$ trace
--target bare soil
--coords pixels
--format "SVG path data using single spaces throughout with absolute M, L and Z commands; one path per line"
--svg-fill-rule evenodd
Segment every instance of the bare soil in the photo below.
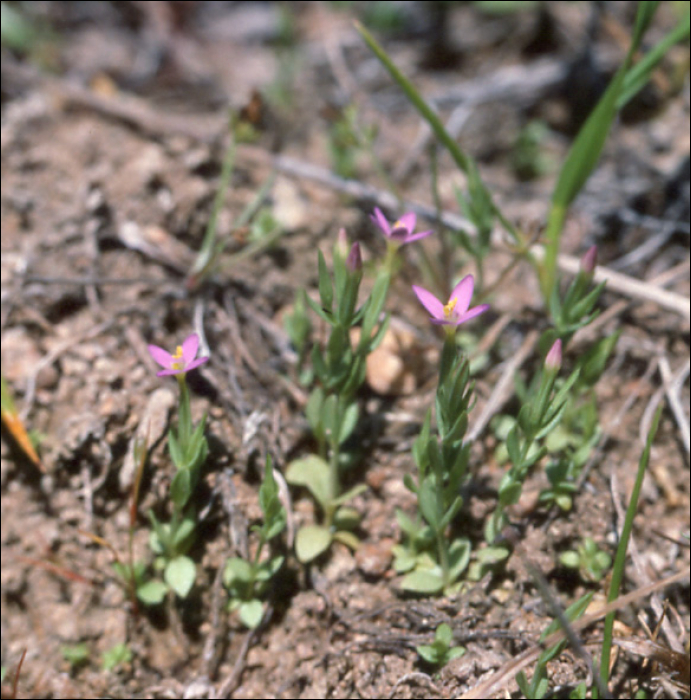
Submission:
M 256 494 L 266 453 L 280 470 L 312 447 L 295 359 L 282 323 L 300 287 L 315 293 L 317 248 L 329 255 L 341 227 L 362 244 L 367 262 L 378 259 L 385 245 L 368 217 L 389 186 L 365 153 L 356 158 L 352 188 L 330 173 L 328 130 L 346 104 L 355 104 L 360 125 L 378 127 L 374 150 L 406 201 L 433 205 L 429 148 L 416 148 L 421 122 L 352 26 L 353 9 L 338 11 L 326 3 L 45 3 L 31 10 L 40 39 L 30 51 L 2 50 L 2 370 L 28 427 L 40 437 L 41 472 L 2 428 L 2 634 L 3 696 L 8 698 L 24 651 L 16 697 L 453 698 L 469 690 L 534 644 L 553 617 L 520 556 L 452 599 L 405 597 L 391 565 L 391 547 L 401 539 L 395 509 L 413 513 L 414 501 L 401 479 L 415 468 L 409 451 L 433 396 L 439 338 L 409 290 L 426 258 L 439 258 L 439 236 L 409 247 L 387 307 L 406 347 L 391 350 L 406 372 L 383 387 L 372 377 L 362 396 L 362 466 L 353 477 L 369 487 L 353 504 L 364 514 L 357 553 L 337 545 L 310 567 L 300 566 L 282 539 L 288 561 L 269 597 L 269 612 L 262 627 L 250 633 L 226 609 L 219 573 L 260 516 Z M 402 3 L 394 30 L 373 30 L 400 67 L 447 120 L 464 98 L 467 112 L 459 137 L 509 218 L 537 231 L 544 220 L 557 170 L 523 182 L 511 162 L 520 130 L 533 118 L 549 126 L 539 147 L 557 162 L 562 161 L 578 125 L 624 54 L 635 3 L 609 3 L 591 32 L 592 6 L 586 3 L 545 3 L 544 10 L 485 16 L 470 4 L 450 4 L 446 45 L 428 3 Z M 567 366 L 601 334 L 622 333 L 597 392 L 603 432 L 570 513 L 543 510 L 535 500 L 547 477 L 537 468 L 512 516 L 529 557 L 565 607 L 591 589 L 602 604 L 607 582 L 593 583 L 559 565 L 558 555 L 589 536 L 612 555 L 653 410 L 666 403 L 639 507 L 624 591 L 634 590 L 689 568 L 689 455 L 668 397 L 677 396 L 688 428 L 689 315 L 610 287 L 601 300 L 603 314 L 594 332 L 577 337 L 564 360 Z M 597 242 L 600 263 L 634 280 L 653 281 L 684 300 L 689 298 L 689 48 L 673 49 L 649 86 L 617 122 L 598 168 L 571 212 L 563 252 L 578 256 Z M 175 381 L 157 378 L 146 343 L 172 348 L 194 329 L 202 332 L 212 359 L 190 376 L 195 418 L 207 411 L 211 452 L 199 492 L 200 534 L 192 555 L 198 563 L 198 578 L 189 598 L 136 614 L 112 572 L 113 553 L 85 533 L 97 534 L 123 556 L 127 549 L 133 438 L 144 417 L 152 417 L 151 450 L 142 485 L 134 553 L 148 558 L 148 509 L 164 514 L 172 467 L 165 448 L 166 425 L 175 417 Z M 533 332 L 547 325 L 532 267 L 522 262 L 501 281 L 490 301 L 492 310 L 468 328 L 487 359 L 477 373 L 476 421 L 508 364 Z M 183 283 L 211 214 L 228 137 L 229 111 L 254 124 L 256 143 L 241 146 L 218 225 L 219 235 L 230 240 L 222 270 L 194 292 Z M 618 635 L 646 650 L 644 623 L 655 629 L 662 600 L 670 608 L 657 644 L 683 652 L 689 629 L 689 580 L 622 609 Z M 495 459 L 496 437 L 487 424 L 474 445 L 464 528 L 477 547 L 504 468 Z M 642 684 L 658 697 L 679 697 L 669 666 L 623 649 L 613 671 L 612 697 L 630 697 Z M 252 241 L 232 224 L 274 171 L 277 175 L 266 202 L 285 232 L 273 245 L 233 263 Z M 437 673 L 423 664 L 415 650 L 446 620 L 467 652 Z M 569 649 L 550 665 L 553 685 L 565 694 L 589 674 L 583 662 Z M 464 182 L 446 153 L 438 158 L 441 209 L 458 213 L 453 189 Z M 291 526 L 312 522 L 314 507 L 303 491 L 291 497 Z M 664 3 L 649 36 L 652 44 L 674 25 L 673 3 Z M 504 244 L 490 256 L 486 284 L 491 287 L 511 258 Z M 101 655 L 125 643 L 132 657 L 112 671 L 102 669 Z M 595 653 L 602 629 L 596 624 L 580 633 L 587 648 Z M 63 650 L 86 644 L 86 661 L 70 665 Z M 519 371 L 529 377 L 539 359 L 533 345 Z M 471 260 L 458 253 L 453 274 L 473 272 Z M 512 679 L 500 691 L 520 697 Z M 515 398 L 496 408 L 514 414 Z M 434 217 L 419 224 L 442 230 Z

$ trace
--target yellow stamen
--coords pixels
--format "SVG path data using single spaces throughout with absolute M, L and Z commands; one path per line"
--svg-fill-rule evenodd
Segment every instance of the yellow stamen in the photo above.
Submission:
M 182 346 L 177 346 L 175 354 L 171 355 L 174 360 L 178 360 L 182 359 L 183 355 L 183 351 Z M 174 369 L 178 370 L 183 369 L 184 365 L 183 362 L 173 362 L 170 369 Z
M 444 317 L 448 319 L 451 315 L 457 303 L 457 299 L 454 298 L 449 300 L 449 301 L 443 308 Z

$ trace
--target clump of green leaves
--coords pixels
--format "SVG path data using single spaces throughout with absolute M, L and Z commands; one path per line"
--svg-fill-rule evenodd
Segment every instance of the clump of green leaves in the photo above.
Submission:
M 108 671 L 112 671 L 121 666 L 127 665 L 132 661 L 133 655 L 131 649 L 124 643 L 116 644 L 116 645 L 104 652 L 101 659 L 101 665 L 104 670 Z
M 259 502 L 263 515 L 263 523 L 252 527 L 259 540 L 253 557 L 249 561 L 239 557 L 228 558 L 223 575 L 223 584 L 227 588 L 230 598 L 228 605 L 228 611 L 237 611 L 242 622 L 250 629 L 256 628 L 260 623 L 264 614 L 265 605 L 262 599 L 271 580 L 280 569 L 284 561 L 283 555 L 276 555 L 261 559 L 265 546 L 286 528 L 286 513 L 279 499 L 278 487 L 274 477 L 271 458 L 267 456 L 265 465 L 263 482 L 259 490 Z
M 453 642 L 453 633 L 451 627 L 446 623 L 442 623 L 436 628 L 434 642 L 430 645 L 421 645 L 416 647 L 416 650 L 422 659 L 429 664 L 440 669 L 452 660 L 461 656 L 465 653 L 466 649 L 461 646 L 452 646 Z
M 556 340 L 546 358 L 541 372 L 536 375 L 527 392 L 515 423 L 507 435 L 505 445 L 511 466 L 500 482 L 496 509 L 486 523 L 485 534 L 487 542 L 491 544 L 508 522 L 505 511 L 507 507 L 518 502 L 530 468 L 545 456 L 547 452 L 544 440 L 560 422 L 572 387 L 578 378 L 579 370 L 574 370 L 557 389 L 556 382 L 561 365 L 562 344 L 560 340 Z
M 324 347 L 314 345 L 311 358 L 317 385 L 311 393 L 306 409 L 307 420 L 318 444 L 318 452 L 292 461 L 286 471 L 286 479 L 291 485 L 306 487 L 322 509 L 323 523 L 302 527 L 296 535 L 296 554 L 301 562 L 310 562 L 328 549 L 335 539 L 355 549 L 360 542 L 353 531 L 360 522 L 360 514 L 346 504 L 367 487 L 359 484 L 343 492 L 341 484 L 343 471 L 354 464 L 355 456 L 345 449 L 345 444 L 357 425 L 359 410 L 356 393 L 365 378 L 366 358 L 379 344 L 387 328 L 388 320 L 379 321 L 389 284 L 389 275 L 383 273 L 377 277 L 371 295 L 358 308 L 358 294 L 362 277 L 362 267 L 359 246 L 356 242 L 346 258 L 338 246 L 334 252 L 332 280 L 323 255 L 319 251 L 319 303 L 304 296 L 310 307 L 330 328 L 330 336 Z M 354 342 L 350 330 L 359 325 L 359 340 Z
M 403 590 L 424 594 L 451 593 L 470 561 L 471 543 L 466 537 L 449 538 L 448 529 L 464 503 L 459 491 L 466 476 L 470 446 L 463 443 L 467 425 L 473 385 L 469 377 L 468 359 L 456 355 L 454 336 L 448 335 L 444 348 L 436 399 L 436 424 L 434 432 L 431 426 L 431 411 L 427 413 L 422 429 L 413 447 L 413 455 L 418 472 L 417 484 L 409 474 L 404 477 L 405 486 L 417 496 L 419 513 L 415 521 L 401 512 L 397 512 L 397 519 L 406 537 L 404 544 L 394 547 L 394 568 L 401 573 L 407 572 L 401 583 Z
M 585 580 L 593 582 L 598 582 L 605 576 L 612 564 L 612 558 L 607 552 L 599 548 L 593 538 L 589 537 L 585 537 L 578 545 L 576 550 L 570 550 L 562 553 L 559 558 L 560 563 L 565 567 L 579 571 Z
M 72 645 L 66 645 L 61 647 L 60 651 L 63 657 L 70 665 L 74 669 L 84 665 L 88 662 L 90 654 L 88 644 L 83 643 Z

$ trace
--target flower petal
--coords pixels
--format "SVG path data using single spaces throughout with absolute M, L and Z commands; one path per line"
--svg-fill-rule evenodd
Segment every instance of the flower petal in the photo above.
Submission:
M 409 243 L 420 239 L 428 236 L 433 233 L 432 229 L 427 231 L 407 235 L 402 242 L 405 243 Z
M 444 315 L 444 305 L 429 291 L 423 288 L 413 285 L 412 288 L 417 297 L 420 302 L 427 310 L 431 314 L 434 319 L 445 320 Z
M 149 352 L 152 357 L 158 364 L 167 369 L 170 369 L 174 361 L 172 355 L 162 348 L 150 344 L 148 347 Z
M 472 275 L 466 275 L 455 287 L 450 296 L 450 301 L 456 299 L 456 306 L 454 309 L 454 315 L 459 318 L 463 316 L 468 309 L 472 298 L 474 286 L 474 279 Z
M 164 376 L 168 376 L 180 374 L 185 372 L 187 370 L 179 369 L 168 369 L 160 371 L 158 371 L 156 376 L 160 377 Z
M 395 223 L 392 228 L 392 233 L 397 232 L 403 228 L 407 234 L 411 234 L 415 227 L 416 223 L 416 214 L 413 212 L 407 212 L 400 217 Z
M 208 361 L 209 357 L 201 357 L 194 360 L 185 367 L 185 372 L 190 371 L 195 368 L 203 364 Z
M 197 334 L 193 333 L 184 340 L 182 344 L 182 357 L 183 367 L 186 367 L 195 357 L 197 353 L 199 345 L 199 338 Z
M 456 325 L 459 325 L 478 316 L 488 310 L 491 307 L 487 304 L 485 304 L 474 307 L 463 314 L 455 321 Z
M 375 224 L 379 226 L 379 227 L 387 238 L 390 237 L 391 233 L 390 225 L 379 208 L 375 207 L 374 213 L 371 217 Z

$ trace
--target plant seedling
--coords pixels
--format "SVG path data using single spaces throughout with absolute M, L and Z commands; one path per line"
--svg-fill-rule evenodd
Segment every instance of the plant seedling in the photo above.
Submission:
M 281 567 L 285 558 L 281 555 L 270 556 L 262 561 L 261 557 L 264 547 L 284 530 L 286 523 L 286 513 L 279 500 L 278 489 L 274 476 L 271 458 L 267 456 L 265 465 L 264 478 L 259 491 L 259 501 L 264 517 L 261 526 L 254 525 L 252 529 L 258 534 L 259 539 L 254 556 L 248 561 L 239 557 L 228 558 L 223 576 L 223 582 L 228 591 L 230 598 L 228 605 L 230 611 L 237 610 L 242 622 L 250 629 L 256 628 L 261 622 L 265 608 L 262 598 L 271 580 Z
M 436 628 L 434 642 L 430 645 L 421 645 L 416 647 L 416 650 L 423 660 L 429 664 L 438 668 L 443 667 L 452 660 L 461 656 L 465 653 L 466 649 L 461 646 L 452 646 L 453 640 L 453 635 L 451 627 L 446 623 L 442 623 Z

